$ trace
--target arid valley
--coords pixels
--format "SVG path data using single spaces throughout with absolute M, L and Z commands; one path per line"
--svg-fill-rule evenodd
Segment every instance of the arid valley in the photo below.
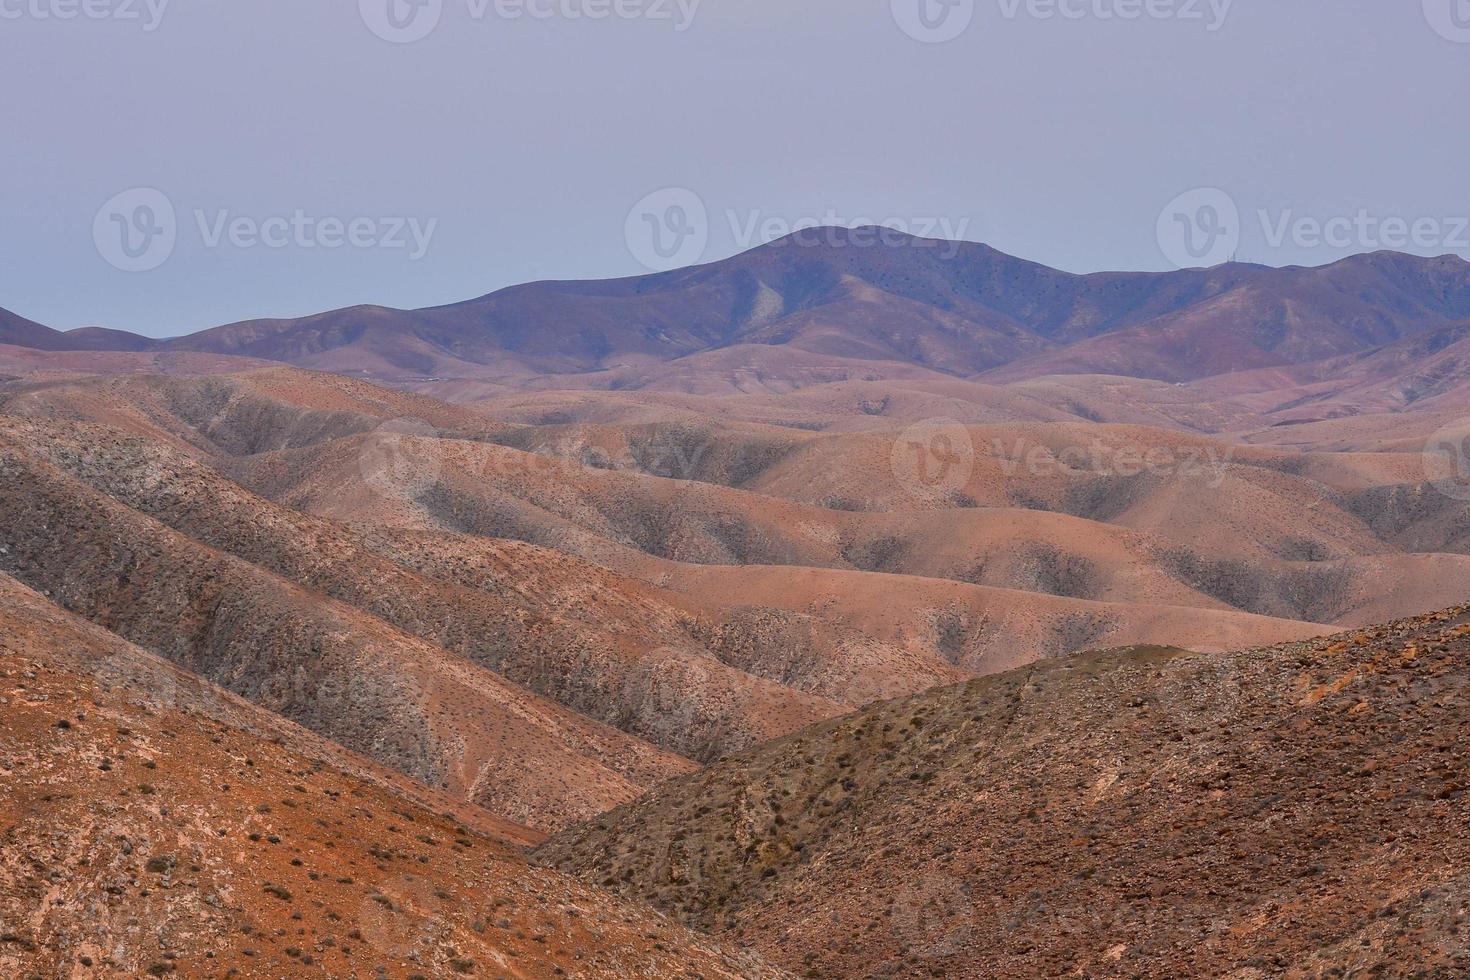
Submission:
M 0 974 L 7 976 L 414 977 L 1464 976 L 1470 969 L 1470 774 L 1470 262 L 1378 252 L 1315 268 L 1235 264 L 1172 273 L 1066 274 L 989 249 L 851 228 L 785 239 L 713 264 L 627 280 L 533 283 L 438 309 L 351 308 L 297 320 L 247 321 L 165 341 L 96 328 L 64 332 L 0 312 Z

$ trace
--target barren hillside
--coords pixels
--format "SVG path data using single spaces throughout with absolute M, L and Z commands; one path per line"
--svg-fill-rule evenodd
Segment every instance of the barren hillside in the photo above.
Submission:
M 9 976 L 411 976 L 754 977 L 779 975 L 745 954 L 732 954 L 643 908 L 528 863 L 516 847 L 538 837 L 356 758 L 58 609 L 0 575 L 0 856 L 0 971 Z
M 799 975 L 814 977 L 943 976 L 1459 976 L 1470 970 L 1466 746 L 1470 722 L 1470 608 L 1317 640 L 1219 656 L 1145 647 L 1055 661 L 877 706 L 792 736 L 671 783 L 646 799 L 564 832 L 537 852 L 545 862 L 680 915 L 689 923 L 755 947 Z

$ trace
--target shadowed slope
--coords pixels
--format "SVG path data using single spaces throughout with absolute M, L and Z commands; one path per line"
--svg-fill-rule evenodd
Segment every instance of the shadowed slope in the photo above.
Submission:
M 1470 970 L 1463 918 L 1470 895 L 1470 827 L 1464 759 L 1470 716 L 1470 609 L 1462 609 L 1347 635 L 1219 657 L 1147 648 L 1061 660 L 883 705 L 809 730 L 670 784 L 649 798 L 566 832 L 538 851 L 542 860 L 683 915 L 687 921 L 751 942 L 790 969 L 811 976 L 1312 976 L 1350 973 L 1451 976 Z
M 335 520 L 522 540 L 574 554 L 671 592 L 686 594 L 711 607 L 762 606 L 808 614 L 938 662 L 993 666 L 994 655 L 1028 658 L 1078 650 L 1118 630 L 1117 641 L 1187 642 L 1195 612 L 1225 624 L 1232 646 L 1312 635 L 1315 625 L 1245 616 L 1160 570 L 1140 570 L 1118 603 L 1094 606 L 1055 564 L 1066 556 L 1035 553 L 1007 585 L 1074 593 L 1062 596 L 973 588 L 967 582 L 855 576 L 852 569 L 900 576 L 943 571 L 966 580 L 982 560 L 983 512 L 928 510 L 916 515 L 853 514 L 715 486 L 585 467 L 490 445 L 463 442 L 415 443 L 415 452 L 436 461 L 436 483 L 388 495 L 369 492 L 354 475 L 363 447 L 354 439 L 244 460 L 229 470 L 239 481 L 276 501 Z M 862 580 L 872 582 L 860 590 L 879 604 L 858 626 L 840 596 Z M 812 474 L 805 491 L 843 472 L 828 457 Z M 998 622 L 1029 623 L 1024 644 L 1009 643 Z M 851 473 L 865 473 L 861 457 L 841 460 Z M 905 626 L 875 633 L 872 624 L 885 619 Z M 953 630 L 935 626 L 953 620 L 964 625 Z
M 464 438 L 487 438 L 507 428 L 471 411 L 430 398 L 377 387 L 358 380 L 279 367 L 212 376 L 149 376 L 96 377 L 20 386 L 0 396 L 0 413 L 97 422 L 194 451 L 230 457 L 303 446 L 395 425 L 431 429 Z
M 549 827 L 633 796 L 659 779 L 690 768 L 684 760 L 571 712 L 353 607 L 300 587 L 249 563 L 201 545 L 77 481 L 39 458 L 8 434 L 0 440 L 0 567 L 79 614 L 259 704 L 376 760 L 523 823 Z
M 193 459 L 97 427 L 0 421 L 0 429 L 76 478 L 192 538 L 352 606 L 586 715 L 651 741 L 669 751 L 708 760 L 837 714 L 840 706 L 737 671 L 713 658 L 696 643 L 689 628 L 694 611 L 669 605 L 657 592 L 556 553 L 525 550 L 508 563 L 491 541 L 453 556 L 461 569 L 471 561 L 495 566 L 494 574 L 457 576 L 427 559 L 434 545 L 416 550 L 408 541 L 303 515 L 252 495 Z
M 157 346 L 158 342 L 126 332 L 101 328 L 84 328 L 67 332 L 57 331 L 0 308 L 0 344 L 50 351 L 143 351 Z

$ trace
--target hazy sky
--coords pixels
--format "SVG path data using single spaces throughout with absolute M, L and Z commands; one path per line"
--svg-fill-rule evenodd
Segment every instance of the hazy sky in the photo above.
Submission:
M 0 220 L 0 306 L 60 328 L 99 324 L 163 336 L 261 315 L 298 315 L 367 301 L 407 308 L 461 300 L 524 280 L 632 275 L 660 262 L 723 257 L 801 221 L 893 221 L 919 232 L 962 237 L 1069 270 L 1161 269 L 1190 261 L 1170 236 L 1190 224 L 1201 265 L 1229 255 L 1272 264 L 1317 263 L 1384 245 L 1470 256 L 1469 0 L 942 0 L 788 0 L 316 0 L 46 0 L 0 0 L 0 117 L 6 181 Z M 651 222 L 693 232 L 661 255 L 650 247 Z

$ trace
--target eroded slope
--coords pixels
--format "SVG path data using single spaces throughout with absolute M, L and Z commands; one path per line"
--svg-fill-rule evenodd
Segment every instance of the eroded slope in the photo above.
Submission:
M 293 977 L 298 976 L 753 977 L 778 975 L 748 957 L 728 953 L 649 911 L 528 863 L 511 844 L 537 839 L 534 833 L 495 821 L 353 757 L 65 613 L 0 576 L 0 966 L 3 976 Z
M 1312 977 L 1338 975 L 1455 976 L 1470 970 L 1470 817 L 1466 747 L 1470 742 L 1470 607 L 1360 632 L 1219 657 L 1148 648 L 1055 661 L 888 704 L 808 730 L 671 784 L 655 795 L 562 834 L 538 852 L 546 861 L 756 947 L 795 972 L 814 977 L 923 976 Z

